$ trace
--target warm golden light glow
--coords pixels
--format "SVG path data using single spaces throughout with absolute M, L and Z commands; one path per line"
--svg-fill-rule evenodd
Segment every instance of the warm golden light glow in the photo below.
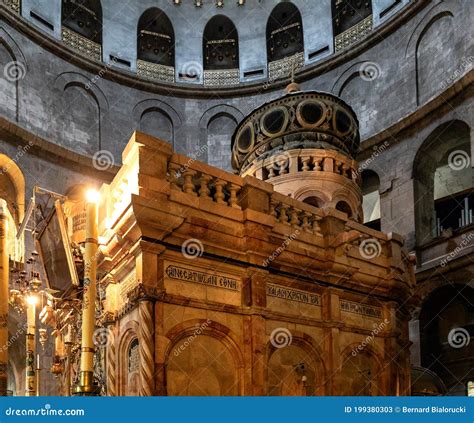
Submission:
M 37 305 L 39 301 L 39 300 L 38 296 L 34 294 L 31 294 L 26 297 L 26 299 L 28 304 L 31 305 Z
M 100 196 L 98 191 L 94 189 L 88 189 L 86 193 L 86 198 L 87 202 L 92 203 L 97 203 L 99 200 Z

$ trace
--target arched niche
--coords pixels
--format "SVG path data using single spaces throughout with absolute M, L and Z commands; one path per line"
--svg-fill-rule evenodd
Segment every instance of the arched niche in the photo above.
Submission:
M 217 167 L 231 170 L 231 137 L 236 126 L 244 117 L 243 113 L 235 107 L 229 105 L 221 104 L 212 107 L 204 112 L 199 122 L 200 133 L 199 138 L 199 149 L 191 153 L 200 161 L 211 163 L 211 158 Z M 225 162 L 219 162 L 211 157 L 216 154 L 221 154 Z M 211 154 L 210 148 L 215 145 L 218 146 L 218 151 L 213 150 Z M 211 133 L 211 140 L 208 138 Z
M 173 144 L 174 136 L 174 130 L 172 120 L 166 112 L 157 107 L 152 107 L 145 110 L 140 117 L 138 126 L 139 130 L 143 132 Z
M 267 57 L 269 62 L 285 58 L 304 51 L 303 28 L 301 14 L 297 7 L 293 4 L 289 2 L 281 2 L 273 9 L 267 21 L 266 31 L 267 47 Z
M 448 395 L 465 395 L 467 383 L 474 379 L 474 345 L 471 340 L 474 335 L 474 289 L 466 284 L 456 283 L 451 283 L 434 290 L 424 301 L 419 315 L 421 355 L 421 365 L 440 377 L 446 387 Z
M 63 26 L 80 35 L 85 38 L 98 44 L 102 44 L 102 8 L 99 0 L 62 0 L 62 4 L 61 21 Z
M 66 147 L 83 154 L 91 155 L 103 148 L 102 143 L 102 129 L 104 125 L 109 105 L 106 97 L 100 88 L 92 81 L 80 73 L 74 72 L 64 72 L 57 77 L 55 81 L 55 88 L 63 94 L 58 97 L 62 100 L 57 106 L 59 110 L 58 115 L 62 119 L 58 119 L 64 127 L 63 133 L 65 134 L 63 141 L 66 145 Z
M 184 322 L 171 330 L 167 335 L 171 342 L 168 347 L 165 364 L 166 372 L 166 393 L 170 396 L 234 396 L 242 394 L 243 361 L 241 351 L 231 335 L 231 331 L 219 323 L 208 320 L 197 319 L 192 321 Z
M 3 154 L 0 154 L 0 207 L 2 207 L 7 217 L 7 246 L 9 254 L 11 260 L 19 262 L 23 260 L 24 256 L 24 246 L 23 235 L 20 239 L 16 239 L 17 231 L 24 218 L 25 206 L 25 180 L 23 175 L 15 160 Z M 25 154 L 31 146 L 28 144 L 25 146 L 19 146 L 17 155 L 14 159 L 19 160 Z
M 208 155 L 208 163 L 213 166 L 226 170 L 231 170 L 231 138 L 238 124 L 238 123 L 232 115 L 225 113 L 219 113 L 210 119 L 207 126 L 207 146 L 209 154 Z
M 377 396 L 383 394 L 381 383 L 381 370 L 380 361 L 374 351 L 367 347 L 362 351 L 355 350 L 360 345 L 358 344 L 346 349 L 342 356 L 341 371 L 339 377 L 339 390 L 338 394 L 342 396 Z
M 454 33 L 454 24 L 453 15 L 449 12 L 444 12 L 434 16 L 422 31 L 417 41 L 416 46 L 415 58 L 416 62 L 416 76 L 417 104 L 423 104 L 435 94 L 441 90 L 444 82 L 446 86 L 450 84 L 445 82 L 448 79 L 454 63 L 456 63 L 454 43 L 455 38 Z
M 19 111 L 19 85 L 27 72 L 27 67 L 25 58 L 19 46 L 11 36 L 6 32 L 4 28 L 0 28 L 0 65 L 3 71 L 2 78 L 0 78 L 0 108 L 5 117 L 13 121 L 18 121 Z
M 138 333 L 138 322 L 134 321 L 129 321 L 122 329 L 119 341 L 118 354 L 118 394 L 121 396 L 138 396 L 140 392 L 140 374 L 139 370 L 140 366 Z
M 315 348 L 313 340 L 307 335 L 303 334 L 299 334 L 293 331 L 291 343 L 285 346 L 275 347 L 270 343 L 268 346 L 268 354 L 266 370 L 266 387 L 267 395 L 272 396 L 305 396 L 324 395 L 326 391 L 326 384 L 325 369 L 319 351 Z
M 445 122 L 435 129 L 427 138 L 419 149 L 415 157 L 413 170 L 415 203 L 416 244 L 420 247 L 435 238 L 446 235 L 470 225 L 474 199 L 472 194 L 473 182 L 473 173 L 471 153 L 470 128 L 467 124 L 458 120 Z
M 339 200 L 336 204 L 335 208 L 337 210 L 347 214 L 349 218 L 353 217 L 353 211 L 349 203 L 343 200 Z
M 174 67 L 175 63 L 175 38 L 173 26 L 167 15 L 160 8 L 150 8 L 143 13 L 138 21 L 137 32 L 137 59 L 166 66 L 170 66 Z
M 203 35 L 203 46 L 204 70 L 239 69 L 239 52 L 238 33 L 236 28 L 232 21 L 227 17 L 223 15 L 218 15 L 211 18 L 205 27 Z
M 380 187 L 380 179 L 376 172 L 366 169 L 361 173 L 362 183 L 361 189 L 363 198 L 362 205 L 364 218 L 363 223 L 372 229 L 381 230 L 380 193 L 379 191 Z

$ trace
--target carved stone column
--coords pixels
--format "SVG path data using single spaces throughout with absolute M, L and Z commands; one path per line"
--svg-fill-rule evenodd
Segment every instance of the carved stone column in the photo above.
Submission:
M 9 260 L 7 248 L 6 219 L 6 204 L 4 200 L 0 200 L 0 396 L 5 396 L 7 393 L 7 376 L 8 354 L 8 317 L 9 265 Z
M 107 396 L 117 396 L 117 354 L 116 345 L 117 341 L 116 336 L 116 332 L 112 323 L 108 328 L 109 331 L 108 336 L 109 336 L 108 341 L 106 360 L 107 364 L 106 380 L 107 386 Z
M 154 351 L 155 347 L 154 336 L 153 302 L 149 299 L 144 299 L 139 302 L 139 343 L 140 365 L 140 396 L 150 396 L 154 395 L 155 386 L 154 375 Z

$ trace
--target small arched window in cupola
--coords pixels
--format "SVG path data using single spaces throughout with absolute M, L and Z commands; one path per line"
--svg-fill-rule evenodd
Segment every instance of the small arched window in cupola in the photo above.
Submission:
M 236 27 L 230 19 L 222 15 L 217 15 L 210 19 L 204 30 L 203 39 L 204 81 L 205 85 L 229 85 L 239 82 L 239 52 L 238 33 Z
M 267 50 L 267 56 L 269 64 L 269 78 L 273 80 L 291 75 L 292 70 L 303 65 L 304 61 L 304 45 L 303 28 L 301 14 L 296 6 L 289 2 L 281 2 L 272 11 L 268 19 L 266 28 Z
M 137 33 L 137 72 L 140 76 L 170 82 L 174 82 L 175 51 L 175 41 L 174 30 L 171 21 L 164 12 L 157 8 L 151 8 L 144 12 L 139 19 Z
M 62 0 L 62 38 L 64 42 L 74 49 L 94 60 L 101 60 L 102 30 L 102 8 L 99 0 Z
M 344 49 L 358 42 L 367 36 L 372 29 L 372 0 L 332 0 L 332 12 L 333 30 L 335 43 L 334 47 L 336 52 Z

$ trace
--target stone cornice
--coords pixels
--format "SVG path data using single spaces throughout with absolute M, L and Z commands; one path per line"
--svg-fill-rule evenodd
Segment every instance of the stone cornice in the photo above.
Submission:
M 108 67 L 107 72 L 104 72 L 102 77 L 122 84 L 132 86 L 137 89 L 157 93 L 163 95 L 193 98 L 213 98 L 217 95 L 222 98 L 261 94 L 263 84 L 267 79 L 259 80 L 255 82 L 241 84 L 237 87 L 220 88 L 214 87 L 198 87 L 192 84 L 181 83 L 174 85 L 148 81 L 139 77 L 134 73 Z M 297 78 L 300 82 L 312 79 L 354 58 L 381 41 L 403 25 L 409 19 L 428 4 L 430 0 L 418 0 L 407 5 L 390 19 L 372 32 L 361 42 L 347 50 L 332 55 L 327 59 L 304 68 L 297 74 Z M 16 29 L 40 45 L 63 59 L 88 71 L 95 74 L 104 69 L 105 63 L 91 60 L 65 45 L 59 40 L 53 38 L 36 28 L 2 4 L 0 8 L 0 16 Z M 290 82 L 290 77 L 271 83 L 271 90 L 280 90 Z
M 62 164 L 72 170 L 79 172 L 88 174 L 92 177 L 102 181 L 111 180 L 120 167 L 115 165 L 109 169 L 100 171 L 94 168 L 92 157 L 77 153 L 38 136 L 21 127 L 16 123 L 12 122 L 5 118 L 0 116 L 0 136 L 2 140 L 15 146 L 24 145 L 31 145 L 31 150 L 36 156 L 48 161 Z

